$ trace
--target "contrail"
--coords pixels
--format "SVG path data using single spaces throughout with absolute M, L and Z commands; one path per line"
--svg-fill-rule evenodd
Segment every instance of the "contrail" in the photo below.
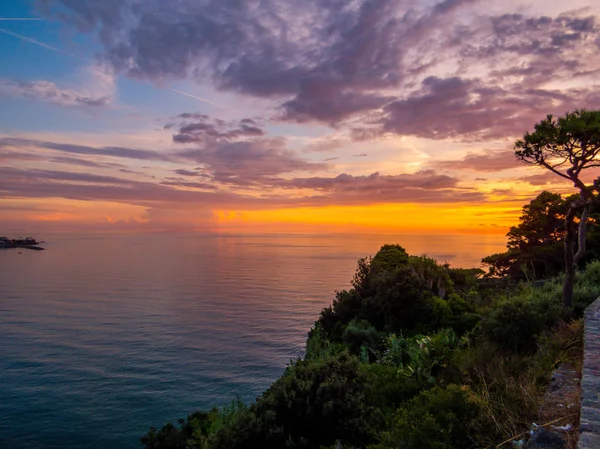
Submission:
M 60 49 L 28 37 L 21 35 L 5 29 L 1 28 L 0 27 L 0 32 L 20 39 L 40 46 L 52 51 L 63 53 Z
M 220 105 L 203 98 L 184 92 L 173 88 L 171 88 L 171 90 L 177 93 L 196 99 L 213 105 L 218 107 L 222 109 L 228 109 L 225 107 Z
M 43 18 L 6 18 L 0 17 L 0 21 L 41 21 L 46 20 Z

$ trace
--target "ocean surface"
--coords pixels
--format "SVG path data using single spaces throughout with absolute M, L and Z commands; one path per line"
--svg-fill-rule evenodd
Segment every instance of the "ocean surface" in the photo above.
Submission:
M 348 288 L 358 258 L 374 254 L 383 243 L 400 243 L 412 254 L 425 254 L 458 267 L 476 267 L 483 256 L 504 250 L 505 236 L 489 235 L 252 235 L 152 235 L 38 235 L 47 242 L 45 251 L 18 249 L 0 250 L 0 448 L 140 448 L 139 439 L 151 425 L 158 426 L 198 409 L 225 405 L 236 396 L 250 402 L 281 374 L 289 360 L 302 354 L 307 332 L 324 306 L 330 304 L 336 290 Z

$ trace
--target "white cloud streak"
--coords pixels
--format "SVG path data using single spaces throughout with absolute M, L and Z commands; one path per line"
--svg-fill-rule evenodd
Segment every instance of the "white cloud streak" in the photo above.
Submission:
M 206 99 L 188 93 L 172 88 L 171 89 L 171 90 L 182 95 L 190 97 L 204 102 L 213 105 L 222 109 L 227 109 L 227 108 L 221 105 L 215 103 Z
M 42 47 L 55 52 L 62 53 L 62 50 L 50 45 L 36 40 L 20 34 L 7 30 L 3 28 L 0 28 L 0 32 L 10 36 L 15 37 L 22 40 Z

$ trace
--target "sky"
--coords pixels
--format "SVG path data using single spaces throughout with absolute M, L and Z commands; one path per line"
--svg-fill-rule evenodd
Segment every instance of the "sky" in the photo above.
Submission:
M 26 233 L 57 231 L 357 232 L 432 232 L 503 233 L 517 222 L 523 205 L 544 189 L 568 194 L 573 188 L 540 168 L 524 166 L 514 158 L 514 142 L 548 114 L 560 115 L 577 108 L 600 109 L 600 5 L 594 0 L 503 0 L 306 0 L 13 0 L 0 5 L 0 231 Z

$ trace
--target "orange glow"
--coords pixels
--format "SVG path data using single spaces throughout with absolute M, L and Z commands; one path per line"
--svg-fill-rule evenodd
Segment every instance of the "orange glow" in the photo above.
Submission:
M 119 203 L 70 200 L 54 198 L 41 200 L 8 199 L 1 202 L 8 207 L 0 213 L 0 219 L 17 227 L 24 223 L 55 224 L 65 230 L 92 230 L 96 228 L 120 230 L 127 229 L 144 230 L 190 230 L 224 232 L 285 232 L 424 233 L 506 234 L 509 227 L 516 224 L 526 201 L 521 199 L 507 201 L 499 197 L 494 201 L 478 204 L 461 203 L 427 204 L 380 204 L 360 206 L 339 206 L 305 207 L 253 210 L 224 209 L 210 210 L 200 207 L 181 210 L 165 210 Z
M 385 232 L 456 232 L 502 234 L 506 233 L 509 227 L 515 224 L 520 214 L 520 205 L 503 203 L 482 205 L 454 204 L 386 204 L 366 206 L 344 206 L 293 208 L 253 211 L 216 211 L 215 216 L 222 226 L 221 230 L 226 231 L 228 227 L 238 230 L 244 229 L 261 228 L 265 230 L 300 228 L 304 226 L 312 227 L 316 226 L 346 232 L 353 231 L 361 228 Z

